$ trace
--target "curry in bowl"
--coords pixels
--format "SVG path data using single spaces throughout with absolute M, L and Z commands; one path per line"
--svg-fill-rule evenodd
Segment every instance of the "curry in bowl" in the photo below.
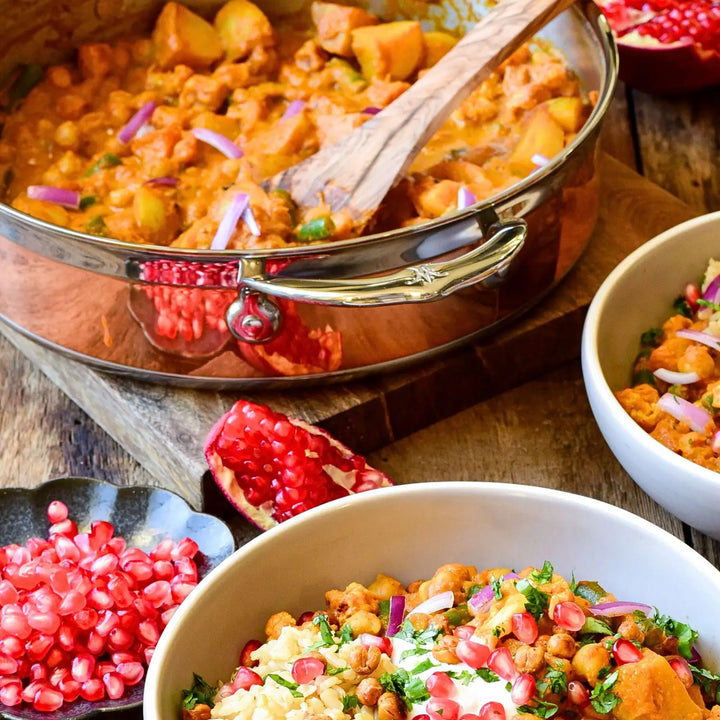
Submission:
M 134 243 L 197 249 L 267 249 L 350 237 L 356 231 L 349 216 L 318 206 L 300 214 L 287 193 L 264 191 L 262 181 L 346 135 L 389 104 L 452 48 L 458 39 L 448 32 L 425 31 L 417 20 L 385 21 L 359 8 L 315 1 L 309 13 L 288 17 L 274 24 L 250 0 L 229 0 L 210 22 L 174 1 L 164 5 L 150 36 L 126 42 L 81 44 L 75 63 L 46 67 L 26 66 L 6 91 L 6 112 L 0 147 L 0 167 L 6 202 L 27 214 L 78 231 Z M 389 194 L 368 231 L 396 228 L 431 220 L 495 194 L 541 167 L 571 142 L 590 114 L 592 98 L 584 97 L 577 78 L 553 49 L 537 41 L 518 50 L 458 108 L 417 157 L 409 173 Z

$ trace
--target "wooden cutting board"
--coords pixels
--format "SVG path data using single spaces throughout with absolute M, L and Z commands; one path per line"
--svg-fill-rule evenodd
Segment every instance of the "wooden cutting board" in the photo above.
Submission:
M 695 215 L 687 205 L 609 156 L 603 158 L 601 170 L 601 205 L 599 222 L 583 256 L 562 283 L 533 311 L 499 334 L 405 371 L 344 384 L 297 390 L 244 394 L 248 398 L 321 426 L 360 453 L 367 453 L 487 398 L 516 386 L 579 356 L 581 331 L 586 308 L 603 279 L 622 258 L 652 236 Z M 100 373 L 41 347 L 0 322 L 0 331 L 57 385 L 165 486 L 181 494 L 197 507 L 202 505 L 202 478 L 207 468 L 202 451 L 203 441 L 213 423 L 240 397 L 237 392 L 216 392 L 151 385 Z

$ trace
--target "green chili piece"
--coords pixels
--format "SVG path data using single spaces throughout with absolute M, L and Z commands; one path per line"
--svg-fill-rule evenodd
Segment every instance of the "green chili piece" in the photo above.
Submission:
M 102 215 L 95 215 L 88 220 L 85 225 L 85 229 L 88 233 L 101 236 L 107 236 L 107 229 Z
M 81 198 L 79 202 L 79 209 L 84 210 L 93 205 L 97 202 L 97 197 L 93 195 L 87 196 Z
M 113 167 L 118 165 L 122 162 L 120 157 L 113 153 L 108 152 L 103 154 L 83 175 L 83 177 L 88 177 L 102 169 Z
M 271 190 L 271 193 L 281 198 L 288 208 L 291 222 L 294 227 L 297 223 L 297 206 L 289 192 L 283 189 L 277 189 Z
M 8 94 L 8 100 L 9 108 L 12 109 L 29 94 L 32 89 L 38 84 L 43 77 L 44 71 L 42 67 L 38 64 L 30 63 L 32 64 L 22 65 L 18 74 L 9 89 Z
M 330 216 L 323 216 L 307 222 L 302 225 L 297 232 L 298 239 L 302 241 L 313 241 L 326 239 L 334 233 L 335 227 L 333 220 Z

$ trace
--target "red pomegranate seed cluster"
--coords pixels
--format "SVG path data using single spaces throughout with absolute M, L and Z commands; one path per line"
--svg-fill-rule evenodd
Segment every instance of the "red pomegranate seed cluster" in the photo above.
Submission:
M 26 703 L 39 711 L 52 712 L 79 698 L 89 701 L 121 698 L 126 688 L 140 683 L 160 635 L 175 610 L 197 584 L 198 574 L 194 559 L 199 546 L 187 537 L 176 543 L 166 539 L 148 554 L 137 548 L 127 548 L 124 538 L 115 536 L 113 526 L 107 521 L 92 521 L 89 532 L 79 533 L 64 504 L 54 500 L 46 510 L 51 523 L 48 539 L 30 538 L 25 545 L 11 544 L 0 548 L 0 705 L 11 707 Z

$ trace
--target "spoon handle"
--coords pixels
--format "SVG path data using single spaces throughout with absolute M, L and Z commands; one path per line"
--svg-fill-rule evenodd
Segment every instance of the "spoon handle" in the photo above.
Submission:
M 390 105 L 339 142 L 324 149 L 269 181 L 267 187 L 287 189 L 300 205 L 313 206 L 323 199 L 335 212 L 346 206 L 356 221 L 361 221 L 374 211 L 397 179 L 408 169 L 416 155 L 457 106 L 487 77 L 524 42 L 556 15 L 570 6 L 574 0 L 502 0 L 429 71 Z

